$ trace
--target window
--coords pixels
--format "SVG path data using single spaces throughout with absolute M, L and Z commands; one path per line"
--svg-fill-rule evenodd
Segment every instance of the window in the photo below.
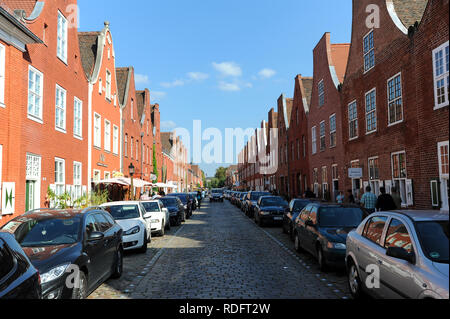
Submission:
M 318 85 L 319 102 L 319 107 L 324 105 L 325 101 L 324 84 L 323 80 L 321 80 Z
M 298 139 L 296 140 L 297 146 L 297 160 L 300 160 L 301 155 L 300 144 L 300 140 Z
M 43 77 L 42 73 L 33 68 L 34 67 L 29 66 L 28 87 L 28 116 L 34 119 L 42 120 L 42 114 L 43 92 Z
M 133 142 L 134 138 L 132 137 L 131 136 L 130 145 L 130 153 L 132 160 L 133 158 Z
M 338 165 L 334 164 L 333 166 L 332 164 L 332 177 L 333 181 L 335 181 L 339 179 Z
M 105 151 L 110 152 L 111 150 L 111 125 L 109 121 L 105 119 L 105 123 L 104 138 L 104 145 Z
M 328 190 L 328 184 L 327 167 L 325 166 L 326 167 L 322 167 L 322 198 L 325 199 L 326 199 L 327 194 Z
M 330 148 L 335 147 L 336 145 L 336 116 L 334 113 L 330 118 Z
M 62 159 L 55 158 L 55 191 L 56 195 L 61 196 L 65 191 L 65 161 Z
M 402 95 L 402 91 L 401 74 L 399 74 L 388 80 L 388 108 L 389 126 L 403 121 L 403 110 Z
M 99 114 L 95 113 L 94 114 L 94 146 L 100 148 L 101 148 L 101 117 Z
M 149 120 L 147 120 L 147 136 L 149 136 Z
M 302 137 L 303 141 L 303 157 L 306 158 L 306 137 L 304 136 Z
M 409 253 L 413 252 L 413 248 L 411 238 L 405 225 L 400 221 L 396 219 L 392 219 L 387 232 L 384 246 L 387 249 L 391 247 L 403 248 Z
M 348 109 L 349 107 L 349 136 L 350 140 L 358 137 L 358 125 L 357 108 L 357 104 L 355 100 L 354 102 L 350 103 Z
M 56 129 L 58 129 L 65 132 L 66 128 L 66 90 L 57 85 L 56 88 L 56 102 L 55 117 Z
M 449 176 L 449 142 L 445 141 L 438 144 L 439 169 L 440 177 L 440 192 L 439 196 L 441 203 L 441 210 L 448 210 L 449 208 L 450 187 Z
M 320 123 L 320 149 L 321 151 L 325 150 L 326 146 L 326 136 L 325 121 L 324 121 Z
M 392 163 L 393 179 L 395 186 L 399 192 L 402 200 L 402 206 L 406 206 L 408 202 L 407 199 L 407 178 L 406 161 L 406 157 L 405 152 L 400 152 L 398 153 L 392 154 Z
M 449 78 L 449 41 L 448 41 L 442 45 L 434 50 L 433 51 L 433 63 L 435 104 L 435 109 L 436 109 L 449 105 L 449 96 L 450 92 L 449 87 L 450 83 Z
M 439 159 L 440 175 L 447 176 L 448 178 L 449 174 L 449 143 L 447 142 L 443 142 L 445 143 L 440 143 L 439 148 Z
M 377 129 L 376 105 L 376 89 L 372 90 L 366 94 L 366 133 L 370 133 L 376 131 Z
M 370 33 L 365 36 L 363 41 L 364 61 L 364 71 L 366 72 L 373 68 L 375 65 L 375 59 L 374 42 L 374 38 L 373 29 Z
M 131 99 L 131 120 L 134 120 L 134 101 L 135 100 Z
M 385 227 L 387 221 L 387 217 L 382 216 L 378 216 L 370 219 L 367 223 L 364 229 L 363 233 L 363 237 L 364 237 L 373 242 L 381 246 L 381 242 L 383 231 Z
M 0 45 L 0 107 L 4 106 L 5 104 L 5 75 L 6 71 L 5 66 L 6 68 L 5 53 L 5 48 L 6 47 L 1 44 Z
M 106 70 L 106 98 L 110 100 L 111 100 L 111 74 L 109 70 Z
M 94 170 L 93 173 L 93 181 L 96 182 L 100 181 L 101 180 L 100 171 L 98 170 Z
M 3 281 L 10 279 L 11 275 L 15 275 L 13 271 L 15 266 L 17 262 L 17 260 L 14 256 L 10 251 L 3 240 L 0 240 L 0 260 L 2 261 L 0 264 L 0 280 Z
M 139 145 L 140 147 L 139 142 L 139 140 L 136 140 L 136 160 L 139 161 L 139 155 L 138 157 L 139 153 Z
M 128 134 L 125 134 L 124 143 L 124 156 L 127 157 L 128 157 Z
M 369 176 L 370 180 L 379 180 L 379 158 L 377 157 L 375 158 L 373 158 L 369 159 Z
M 82 101 L 75 97 L 74 102 L 74 136 L 82 138 Z
M 71 199 L 74 201 L 78 199 L 82 196 L 82 164 L 78 162 L 74 162 L 73 167 L 73 174 L 74 192 L 75 197 Z
M 62 12 L 58 12 L 57 41 L 57 57 L 61 59 L 63 62 L 67 63 L 67 38 L 68 26 L 67 19 L 60 13 Z
M 104 179 L 106 180 L 111 178 L 111 176 L 110 172 L 105 171 L 104 174 Z
M 316 129 L 315 125 L 312 129 L 312 154 L 316 154 L 317 152 L 317 140 L 316 133 Z
M 113 153 L 117 155 L 119 152 L 119 128 L 115 125 L 113 125 Z

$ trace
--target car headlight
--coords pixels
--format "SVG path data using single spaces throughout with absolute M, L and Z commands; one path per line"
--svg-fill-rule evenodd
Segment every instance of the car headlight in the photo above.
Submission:
M 160 223 L 160 220 L 158 219 L 153 219 L 152 218 L 151 223 L 157 224 Z
M 262 211 L 259 213 L 264 216 L 270 215 L 272 213 L 268 212 Z
M 346 244 L 340 243 L 335 243 L 329 242 L 327 245 L 328 248 L 331 249 L 335 249 L 346 250 Z
M 188 206 L 186 205 L 184 205 L 184 209 L 187 210 Z
M 140 227 L 138 226 L 136 226 L 127 231 L 123 233 L 126 236 L 128 236 L 136 234 L 140 232 Z
M 65 273 L 67 269 L 67 268 L 72 264 L 68 263 L 56 267 L 45 273 L 41 275 L 40 274 L 41 280 L 41 284 L 44 284 L 50 282 L 59 278 Z

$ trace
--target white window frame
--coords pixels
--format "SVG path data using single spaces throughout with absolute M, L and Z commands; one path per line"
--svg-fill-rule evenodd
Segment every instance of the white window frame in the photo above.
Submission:
M 363 64 L 364 74 L 365 74 L 374 68 L 376 64 L 375 50 L 374 37 L 374 29 L 371 29 L 363 38 L 362 44 L 363 58 Z M 373 47 L 366 52 L 365 51 L 364 45 L 365 39 L 369 37 L 372 32 Z M 365 57 L 370 55 L 373 50 L 374 62 L 374 64 L 367 69 L 366 68 L 366 61 Z
M 104 148 L 106 152 L 111 152 L 111 123 L 109 120 L 105 119 L 104 120 Z
M 2 195 L 2 168 L 3 150 L 3 146 L 4 145 L 0 144 L 0 203 L 2 203 L 1 199 Z M 3 205 L 0 205 L 0 220 L 2 215 L 1 208 L 2 210 L 1 206 Z
M 124 155 L 127 159 L 128 157 L 128 134 L 125 134 L 124 139 Z
M 131 110 L 131 120 L 134 121 L 134 99 L 131 99 L 131 104 L 130 102 Z
M 65 16 L 58 10 L 57 31 L 57 57 L 66 64 L 67 64 L 68 51 L 68 22 Z
M 387 111 L 388 127 L 396 125 L 403 122 L 404 120 L 404 109 L 403 88 L 403 83 L 402 74 L 403 73 L 399 72 L 387 80 Z M 402 101 L 401 105 L 402 111 L 402 117 L 401 119 L 391 123 L 390 120 L 390 104 L 396 102 L 397 100 L 401 100 Z M 398 77 L 400 77 L 400 84 L 401 94 L 400 96 L 395 98 L 391 101 L 390 99 L 389 92 L 389 84 L 390 82 L 396 80 L 394 79 Z
M 104 179 L 106 180 L 111 178 L 111 173 L 109 171 L 105 171 L 104 174 Z
M 77 139 L 82 139 L 83 135 L 83 103 L 79 98 L 75 97 L 74 98 L 74 137 L 79 138 Z M 77 103 L 79 107 L 79 114 L 76 113 L 76 107 Z M 79 132 L 76 131 L 77 123 L 78 122 L 79 122 L 78 129 L 79 127 Z
M 119 127 L 115 125 L 113 125 L 113 154 L 118 155 L 119 151 Z
M 5 59 L 6 53 L 6 47 L 0 43 L 0 107 L 5 107 L 5 94 L 6 96 L 5 89 L 6 83 L 5 79 L 6 75 L 6 57 Z
M 101 148 L 101 131 L 102 133 L 101 124 L 101 115 L 95 112 L 94 113 L 94 132 L 93 136 L 94 142 L 93 140 L 94 147 Z M 98 128 L 98 132 L 96 132 L 96 126 L 97 122 L 99 126 Z M 98 118 L 98 123 L 97 121 Z
M 359 135 L 358 116 L 358 112 L 357 107 L 358 105 L 356 100 L 355 100 L 348 104 L 347 112 L 348 111 L 349 130 L 349 140 L 351 141 L 357 139 L 358 139 Z M 352 106 L 355 105 L 356 115 L 354 119 L 350 119 L 350 107 L 354 107 Z M 356 136 L 351 137 L 352 127 L 351 125 L 353 122 L 357 123 L 356 124 L 355 126 Z
M 133 143 L 134 137 L 131 136 L 130 139 L 130 158 L 133 159 L 134 159 L 133 148 Z
M 28 89 L 27 112 L 27 118 L 42 124 L 43 124 L 43 89 L 44 77 L 43 73 L 39 71 L 35 68 L 29 64 L 28 73 Z M 40 79 L 39 84 L 39 88 L 40 88 L 39 92 L 30 91 L 30 74 L 33 77 L 34 89 L 36 88 L 36 75 L 39 75 Z M 30 113 L 30 103 L 31 95 L 33 95 L 33 103 L 34 101 L 33 108 L 34 113 Z M 36 105 L 36 97 L 40 98 L 39 99 L 39 105 Z M 38 115 L 36 115 L 36 109 L 38 106 Z
M 319 107 L 321 107 L 325 105 L 325 93 L 324 84 L 324 80 L 322 79 L 318 84 L 318 103 Z
M 97 169 L 95 169 L 93 170 L 93 174 L 92 176 L 93 182 L 100 181 L 101 179 L 101 171 Z M 98 181 L 95 177 L 97 173 L 98 175 Z
M 402 207 L 407 207 L 407 192 L 406 185 L 408 178 L 408 174 L 407 167 L 405 167 L 406 171 L 406 176 L 404 177 L 394 177 L 394 157 L 398 155 L 403 154 L 405 158 L 405 165 L 407 165 L 406 151 L 398 151 L 400 152 L 391 153 L 391 161 L 392 179 L 394 182 L 393 186 L 398 186 L 395 184 L 395 180 L 399 182 L 400 187 L 397 187 L 397 191 L 398 191 L 401 197 L 402 201 Z M 398 172 L 401 173 L 401 171 Z M 399 169 L 400 171 L 400 166 Z
M 440 188 L 439 188 L 441 203 L 439 203 L 441 206 L 441 210 L 448 210 L 449 208 L 449 200 L 447 190 L 447 182 L 449 178 L 449 174 L 445 174 L 442 172 L 442 168 L 441 147 L 443 146 L 447 146 L 449 153 L 450 151 L 449 141 L 445 141 L 443 142 L 438 143 L 438 161 L 439 165 L 440 183 Z
M 67 105 L 67 91 L 63 88 L 57 84 L 56 83 L 55 96 L 55 129 L 60 132 L 65 133 L 66 133 L 66 127 Z M 58 92 L 61 92 L 64 99 L 62 105 L 58 105 L 57 100 L 58 102 L 58 96 L 59 96 Z M 58 111 L 62 114 L 59 114 L 62 116 L 60 120 L 62 120 L 62 125 L 57 121 L 57 117 Z
M 448 90 L 449 84 L 449 74 L 448 65 L 446 65 L 446 54 L 445 49 L 449 47 L 449 41 L 447 41 L 441 45 L 433 50 L 432 53 L 433 69 L 434 97 L 435 101 L 434 105 L 434 110 L 436 110 L 449 105 L 449 97 L 448 99 L 449 94 Z M 437 75 L 436 64 L 437 63 L 436 59 L 436 55 L 439 51 L 443 51 L 443 73 L 439 76 Z M 442 103 L 438 103 L 437 82 L 444 80 L 444 96 L 446 101 Z
M 320 151 L 325 151 L 326 149 L 326 121 L 322 121 L 321 123 L 320 121 L 319 132 L 319 146 Z M 324 144 L 323 149 L 322 146 L 322 140 L 323 138 Z M 323 126 L 323 136 L 322 133 L 322 124 Z
M 330 123 L 330 148 L 333 148 L 337 146 L 337 119 L 336 114 L 337 113 L 333 114 L 329 117 Z M 334 130 L 332 127 L 332 120 L 334 117 Z M 333 142 L 333 135 L 334 137 L 334 145 Z
M 65 183 L 66 179 L 65 174 L 65 161 L 64 159 L 55 157 L 55 190 L 56 195 L 60 196 L 60 195 L 64 194 L 65 190 Z M 58 180 L 56 176 L 60 174 L 62 174 L 62 180 Z M 61 166 L 56 164 L 62 164 L 62 172 L 57 171 L 60 167 Z
M 80 162 L 74 161 L 73 164 L 73 177 L 74 193 L 75 197 L 71 199 L 75 201 L 81 197 L 82 195 L 82 163 Z
M 373 88 L 365 94 L 365 117 L 366 131 L 366 135 L 368 135 L 376 132 L 378 127 L 377 110 L 377 103 L 376 88 Z M 372 95 L 373 93 L 374 101 L 374 109 L 369 111 L 368 110 L 368 102 L 367 100 L 368 96 Z M 368 122 L 369 116 L 372 116 L 373 114 L 375 122 L 375 127 L 371 130 L 369 130 L 369 127 Z
M 317 128 L 318 127 L 314 126 L 312 128 L 312 153 L 313 155 L 317 153 Z
M 112 87 L 111 89 L 112 83 L 112 74 L 107 68 L 106 71 L 106 92 L 105 96 L 110 102 L 112 97 L 111 95 L 112 93 Z

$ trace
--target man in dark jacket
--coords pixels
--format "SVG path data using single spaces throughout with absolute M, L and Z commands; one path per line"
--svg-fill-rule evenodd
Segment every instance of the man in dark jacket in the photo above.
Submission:
M 396 210 L 397 208 L 395 203 L 391 195 L 390 194 L 386 194 L 386 190 L 383 186 L 380 189 L 381 194 L 378 198 L 376 204 L 376 209 L 379 211 L 389 211 Z

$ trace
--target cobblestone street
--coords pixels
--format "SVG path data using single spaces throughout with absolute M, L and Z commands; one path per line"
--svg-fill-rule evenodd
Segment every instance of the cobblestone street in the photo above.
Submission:
M 346 286 L 346 274 L 332 272 L 325 274 L 319 271 L 313 258 L 304 254 L 297 254 L 287 236 L 277 227 L 260 228 L 229 203 L 207 203 L 200 209 L 183 226 L 174 228 L 163 238 L 154 237 L 146 255 L 131 253 L 127 254 L 124 260 L 124 276 L 118 280 L 110 280 L 95 291 L 89 299 L 106 298 L 171 299 L 264 299 L 268 298 L 281 299 L 336 299 L 349 298 Z

